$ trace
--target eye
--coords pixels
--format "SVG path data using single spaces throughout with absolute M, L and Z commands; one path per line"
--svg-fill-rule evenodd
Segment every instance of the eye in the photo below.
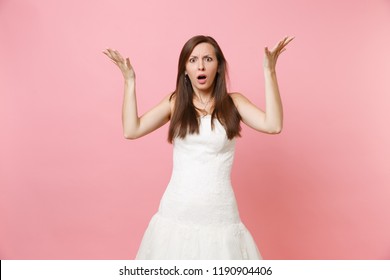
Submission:
M 197 60 L 193 57 L 191 57 L 189 60 L 190 63 L 193 63 Z
M 213 61 L 213 58 L 211 57 L 205 57 L 205 61 L 209 62 Z

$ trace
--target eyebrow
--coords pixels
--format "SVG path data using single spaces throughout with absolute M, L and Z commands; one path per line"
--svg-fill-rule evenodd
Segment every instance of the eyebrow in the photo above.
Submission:
M 207 54 L 202 57 L 211 57 L 214 55 L 209 54 Z M 191 58 L 193 57 L 198 58 L 198 56 L 194 55 L 190 55 L 190 59 Z

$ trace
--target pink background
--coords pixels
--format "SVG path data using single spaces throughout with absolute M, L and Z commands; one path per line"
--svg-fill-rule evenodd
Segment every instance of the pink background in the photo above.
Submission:
M 118 69 L 100 52 L 107 47 L 115 48 L 130 57 L 137 74 L 137 88 L 140 113 L 144 112 L 174 89 L 178 56 L 181 48 L 187 39 L 198 34 L 212 35 L 220 44 L 230 65 L 231 91 L 239 91 L 264 108 L 262 61 L 264 45 L 272 46 L 285 35 L 295 35 L 295 39 L 281 57 L 278 66 L 278 75 L 285 108 L 285 125 L 282 134 L 273 136 L 257 133 L 244 126 L 242 136 L 238 143 L 232 178 L 242 219 L 249 229 L 265 259 L 390 259 L 390 136 L 389 129 L 390 81 L 390 3 L 386 0 L 356 1 L 303 0 L 273 1 L 158 1 L 0 0 L 0 259 L 130 259 L 134 257 L 146 226 L 158 207 L 159 201 L 170 178 L 172 146 L 166 142 L 167 126 L 137 141 L 124 140 L 121 126 L 122 78 Z

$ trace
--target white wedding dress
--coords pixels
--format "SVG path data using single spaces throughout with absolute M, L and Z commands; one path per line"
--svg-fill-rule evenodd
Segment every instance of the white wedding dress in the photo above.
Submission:
M 207 115 L 201 118 L 199 134 L 188 134 L 184 139 L 178 138 L 174 139 L 173 160 L 173 170 L 170 182 L 161 200 L 158 212 L 152 218 L 142 240 L 136 259 L 155 259 L 159 260 L 170 259 L 258 259 L 262 258 L 251 235 L 240 219 L 230 177 L 234 157 L 235 139 L 231 140 L 228 139 L 224 128 L 216 118 L 214 122 L 214 130 L 211 129 L 211 116 Z

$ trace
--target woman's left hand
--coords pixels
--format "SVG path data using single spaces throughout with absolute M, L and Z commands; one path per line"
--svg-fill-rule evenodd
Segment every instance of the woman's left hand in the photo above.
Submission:
M 294 38 L 295 37 L 286 37 L 278 43 L 271 51 L 266 46 L 265 48 L 264 67 L 264 69 L 269 69 L 267 70 L 275 71 L 276 63 L 279 56 L 284 50 L 285 52 L 285 48 L 289 42 L 290 43 Z

